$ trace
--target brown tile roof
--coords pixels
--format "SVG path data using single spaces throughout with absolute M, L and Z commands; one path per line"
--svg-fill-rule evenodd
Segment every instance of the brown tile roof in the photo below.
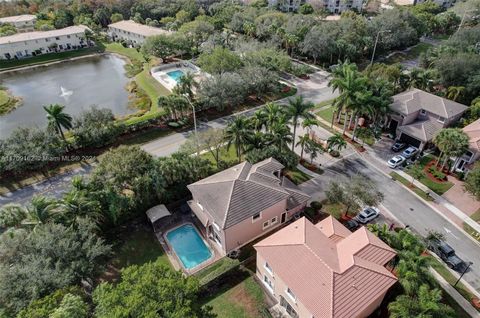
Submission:
M 477 120 L 463 128 L 462 130 L 469 136 L 469 148 L 474 151 L 476 152 L 480 151 L 480 119 L 477 119 Z
M 458 115 L 464 112 L 468 107 L 464 105 L 448 99 L 440 97 L 430 93 L 414 88 L 393 96 L 393 102 L 390 106 L 391 110 L 404 115 L 408 115 L 416 112 L 422 109 L 445 118 L 450 118 Z
M 155 27 L 153 27 L 137 23 L 131 20 L 124 20 L 108 25 L 108 27 L 111 27 L 141 35 L 146 37 L 163 34 L 170 34 L 173 32 Z
M 268 237 L 254 246 L 257 251 L 271 266 L 275 275 L 282 279 L 314 317 L 349 318 L 355 317 L 364 310 L 378 297 L 385 293 L 397 280 L 383 265 L 395 256 L 396 252 L 363 227 L 352 234 L 337 221 L 330 217 L 315 226 L 304 218 L 297 221 Z M 334 241 L 335 236 L 344 238 Z
M 270 207 L 283 200 L 287 200 L 287 207 L 289 208 L 297 206 L 308 201 L 310 197 L 297 189 L 284 188 L 280 183 L 280 179 L 273 172 L 283 169 L 283 165 L 274 159 L 270 158 L 253 165 L 247 162 L 242 163 L 194 183 L 187 186 L 194 197 L 203 206 L 222 228 L 228 228 Z
M 442 129 L 442 125 L 435 120 L 431 120 L 427 119 L 428 120 L 422 120 L 414 122 L 413 123 L 401 126 L 398 129 L 403 132 L 410 136 L 418 139 L 424 142 L 428 142 L 432 140 L 435 135 Z

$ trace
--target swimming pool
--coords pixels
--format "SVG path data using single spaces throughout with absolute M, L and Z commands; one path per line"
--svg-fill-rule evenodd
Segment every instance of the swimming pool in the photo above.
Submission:
M 185 74 L 180 70 L 174 70 L 176 71 L 167 72 L 167 75 L 171 78 L 177 82 L 179 82 L 180 78 Z
M 209 259 L 212 255 L 212 253 L 193 225 L 189 224 L 185 224 L 167 233 L 166 238 L 183 265 L 187 269 L 191 269 L 199 265 Z

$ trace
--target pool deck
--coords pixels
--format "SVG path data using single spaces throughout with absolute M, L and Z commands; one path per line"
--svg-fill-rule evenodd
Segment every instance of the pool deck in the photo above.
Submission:
M 174 269 L 182 271 L 185 275 L 192 275 L 214 263 L 225 256 L 220 251 L 206 236 L 205 230 L 198 221 L 191 215 L 178 215 L 169 219 L 162 227 L 161 230 L 155 233 L 157 238 L 165 252 Z M 185 268 L 176 254 L 171 247 L 166 237 L 167 233 L 185 224 L 193 225 L 213 255 L 207 260 L 196 266 L 190 269 Z
M 181 71 L 183 74 L 192 73 L 196 76 L 199 76 L 201 73 L 200 69 L 187 61 L 179 61 L 175 62 L 158 66 L 151 69 L 151 75 L 161 84 L 169 90 L 172 91 L 177 84 L 177 81 L 168 74 L 169 73 L 177 71 Z

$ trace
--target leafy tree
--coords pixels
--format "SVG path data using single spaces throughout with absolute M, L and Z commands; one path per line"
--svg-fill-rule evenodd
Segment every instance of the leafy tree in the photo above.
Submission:
M 464 185 L 465 190 L 471 194 L 478 200 L 480 200 L 480 167 L 477 163 L 474 168 L 467 174 Z
M 158 106 L 164 109 L 177 121 L 180 117 L 184 117 L 187 110 L 189 110 L 191 106 L 190 105 L 185 97 L 175 94 L 171 94 L 173 95 L 160 96 L 158 100 Z M 179 88 L 176 92 L 184 88 Z
M 140 266 L 133 265 L 123 270 L 121 280 L 118 284 L 103 283 L 96 288 L 93 295 L 93 299 L 96 306 L 94 315 L 99 318 L 108 317 L 159 317 L 172 318 L 181 317 L 204 318 L 216 317 L 209 307 L 200 307 L 198 299 L 200 291 L 198 281 L 192 276 L 186 277 L 180 272 L 175 272 L 158 261 Z
M 256 163 L 268 158 L 272 157 L 284 165 L 287 169 L 291 169 L 297 166 L 299 162 L 298 156 L 293 152 L 287 149 L 281 152 L 276 146 L 270 145 L 272 146 L 267 146 L 260 149 L 254 149 L 250 151 L 246 154 L 246 160 L 251 163 Z
M 58 104 L 51 104 L 43 107 L 47 114 L 47 118 L 50 129 L 51 127 L 55 131 L 61 135 L 62 139 L 66 142 L 66 139 L 63 132 L 63 128 L 68 130 L 74 126 L 72 124 L 73 118 L 62 110 L 66 107 Z
M 2 24 L 0 24 L 0 36 L 7 36 L 12 35 L 17 33 L 17 30 L 12 24 L 6 23 Z
M 258 50 L 256 49 L 246 51 L 241 53 L 243 62 L 247 65 L 254 67 L 258 67 L 260 66 L 272 71 L 288 71 L 291 67 L 291 60 L 289 56 L 283 51 L 277 49 L 271 48 L 259 48 Z
M 181 76 L 173 90 L 174 94 L 176 94 L 182 96 L 187 96 L 190 100 L 194 100 L 193 88 L 197 86 L 197 84 L 195 81 L 193 73 L 189 72 L 187 72 L 187 73 Z
M 237 158 L 241 163 L 241 156 L 244 151 L 245 147 L 248 142 L 248 138 L 251 133 L 251 127 L 247 117 L 243 116 L 237 116 L 230 122 L 225 130 L 225 139 L 227 142 L 227 150 L 230 150 L 231 144 L 235 146 Z
M 141 50 L 142 54 L 147 55 L 152 55 L 159 58 L 163 60 L 175 54 L 177 48 L 177 44 L 172 36 L 163 34 L 152 36 L 147 38 L 142 46 Z
M 20 311 L 33 301 L 49 294 L 58 289 L 76 284 L 83 280 L 89 280 L 102 270 L 103 259 L 110 253 L 110 249 L 95 232 L 95 225 L 87 220 L 81 220 L 76 228 L 52 223 L 42 224 L 30 233 L 20 230 L 6 232 L 0 238 L 0 305 L 13 313 Z
M 122 14 L 120 13 L 113 13 L 110 17 L 111 22 L 114 23 L 124 20 L 124 18 Z
M 201 43 L 205 42 L 210 35 L 214 32 L 214 26 L 209 22 L 198 19 L 184 24 L 180 27 L 179 32 L 180 32 L 188 36 L 192 41 L 194 46 L 197 51 Z
M 80 296 L 70 294 L 66 294 L 58 308 L 52 313 L 51 318 L 88 318 L 88 305 L 84 302 Z
M 412 178 L 410 186 L 413 186 L 415 180 L 417 180 L 423 177 L 424 175 L 423 169 L 417 164 L 416 164 L 409 168 L 408 173 L 410 174 Z
M 359 211 L 362 205 L 375 206 L 383 201 L 384 195 L 377 188 L 376 184 L 370 180 L 360 176 L 356 176 L 351 178 L 348 182 L 339 183 L 334 181 L 330 183 L 329 187 L 326 191 L 327 200 L 332 203 L 340 203 L 346 206 L 345 214 L 348 215 L 349 210 Z
M 197 62 L 202 69 L 207 72 L 213 74 L 217 74 L 227 72 L 231 72 L 236 70 L 241 67 L 242 62 L 240 58 L 236 54 L 225 48 L 216 47 L 212 52 L 206 52 L 201 54 L 198 58 Z
M 223 73 L 208 78 L 201 81 L 198 93 L 202 104 L 208 108 L 215 107 L 217 110 L 222 111 L 229 106 L 231 107 L 235 107 L 241 104 L 247 98 L 247 88 L 244 81 L 239 74 L 233 73 Z
M 54 16 L 53 23 L 56 29 L 64 28 L 73 24 L 73 18 L 72 14 L 68 11 L 64 9 L 58 9 L 54 14 Z
M 301 119 L 313 118 L 314 117 L 310 112 L 314 107 L 313 103 L 305 102 L 301 96 L 298 96 L 294 99 L 290 99 L 287 106 L 286 110 L 287 116 L 291 117 L 293 128 L 292 141 L 292 152 L 294 149 L 294 144 L 296 135 L 296 131 L 298 124 L 298 120 Z
M 221 151 L 225 142 L 224 129 L 212 128 L 206 130 L 198 131 L 197 134 L 191 134 L 185 144 L 181 148 L 186 149 L 187 153 L 194 153 L 197 149 L 197 142 L 198 144 L 198 149 L 207 150 L 211 154 L 215 161 L 218 168 L 220 168 L 221 160 Z
M 239 73 L 243 80 L 246 87 L 247 92 L 255 94 L 257 99 L 263 94 L 275 92 L 278 90 L 278 82 L 279 78 L 276 72 L 271 71 L 264 67 L 258 66 L 256 67 L 252 66 L 248 66 L 241 69 Z
M 300 14 L 310 14 L 314 13 L 314 9 L 311 4 L 305 3 L 300 6 L 299 11 Z
M 65 288 L 59 289 L 48 295 L 42 298 L 35 300 L 24 309 L 23 309 L 18 313 L 17 318 L 49 318 L 53 313 L 60 305 L 62 301 L 66 295 L 77 296 L 81 295 L 82 292 L 79 287 L 69 287 Z

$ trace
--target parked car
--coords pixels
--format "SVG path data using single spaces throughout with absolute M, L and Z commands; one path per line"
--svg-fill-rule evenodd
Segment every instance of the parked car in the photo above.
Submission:
M 444 241 L 437 239 L 433 239 L 428 242 L 428 249 L 432 250 L 436 254 L 446 263 L 449 268 L 456 270 L 461 270 L 465 265 L 464 261 L 457 256 L 454 249 Z
M 403 156 L 399 155 L 397 155 L 390 159 L 387 163 L 388 166 L 393 169 L 399 166 L 406 160 Z
M 405 148 L 406 145 L 407 144 L 398 140 L 392 145 L 391 150 L 395 152 L 398 152 L 404 148 Z
M 360 226 L 357 221 L 356 221 L 353 219 L 346 221 L 344 224 L 346 228 L 353 232 L 354 231 L 360 227 Z
M 402 152 L 402 156 L 407 159 L 411 158 L 412 157 L 418 152 L 418 148 L 411 146 L 410 146 Z
M 355 217 L 355 221 L 356 221 L 362 224 L 365 224 L 374 219 L 380 215 L 380 212 L 378 208 L 374 207 L 366 207 Z

